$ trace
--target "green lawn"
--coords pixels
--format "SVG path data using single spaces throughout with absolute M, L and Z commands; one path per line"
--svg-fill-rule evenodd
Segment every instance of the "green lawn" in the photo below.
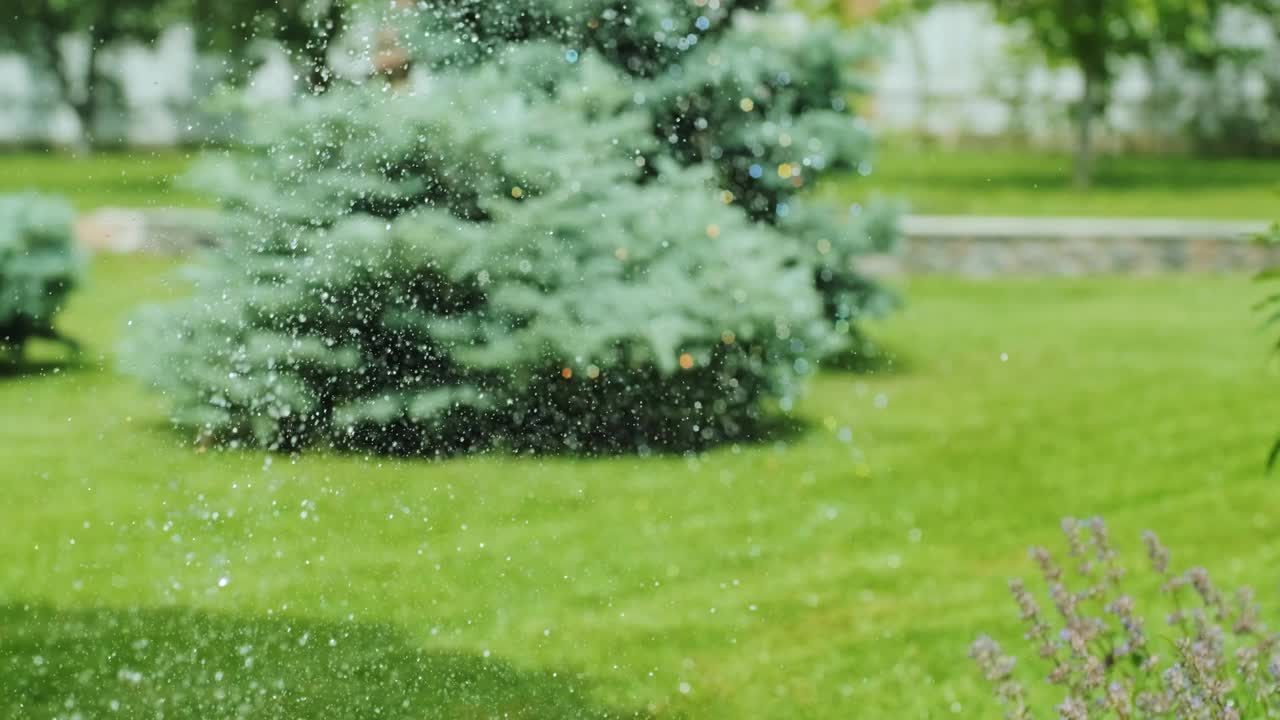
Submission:
M 909 200 L 914 212 L 948 214 L 1174 217 L 1265 219 L 1280 215 L 1280 160 L 1207 159 L 1170 156 L 1116 156 L 1100 158 L 1095 189 L 1082 193 L 1071 188 L 1069 156 L 1004 150 L 933 150 L 896 140 L 883 149 L 869 176 L 835 179 L 825 191 L 847 202 L 882 195 Z M 208 206 L 212 201 L 186 189 L 174 189 L 172 178 L 181 175 L 192 163 L 192 153 L 172 149 L 125 154 L 104 152 L 82 157 L 53 153 L 0 154 L 0 193 L 31 189 L 68 195 L 79 209 L 104 207 Z
M 1084 192 L 1071 188 L 1071 159 L 1069 155 L 1008 150 L 936 149 L 895 141 L 879 152 L 880 157 L 868 177 L 851 176 L 835 182 L 830 192 L 843 200 L 859 201 L 878 194 L 907 199 L 913 212 L 936 214 L 1267 219 L 1280 215 L 1280 160 L 1221 159 L 1150 155 L 1116 155 L 1099 157 L 1093 188 Z
M 869 376 L 830 374 L 818 379 L 800 411 L 810 430 L 799 438 L 685 458 L 583 460 L 482 457 L 431 463 L 319 454 L 296 458 L 256 452 L 197 452 L 166 427 L 162 402 L 111 371 L 111 350 L 134 304 L 174 293 L 169 261 L 119 256 L 97 261 L 91 287 L 77 296 L 63 326 L 89 346 L 83 368 L 42 364 L 0 379 L 0 718 L 104 717 L 115 706 L 120 717 L 227 718 L 237 706 L 254 717 L 324 718 L 503 717 L 876 718 L 997 717 L 964 653 L 980 628 L 1013 640 L 1019 633 L 1004 587 L 1007 576 L 1030 571 L 1024 547 L 1054 541 L 1060 516 L 1101 513 L 1131 549 L 1145 526 L 1158 527 L 1183 563 L 1206 563 L 1225 582 L 1252 581 L 1277 617 L 1280 484 L 1261 473 L 1280 395 L 1250 304 L 1261 290 L 1241 277 L 972 282 L 924 278 L 909 283 L 910 306 L 873 332 L 898 358 L 895 371 Z M 46 346 L 34 354 L 48 364 L 58 351 Z
M 90 210 L 102 207 L 128 207 L 147 208 L 168 206 L 191 207 L 204 207 L 210 204 L 208 200 L 188 190 L 174 187 L 174 178 L 185 172 L 195 156 L 192 152 L 176 150 L 123 152 L 99 152 L 84 156 L 52 151 L 11 153 L 0 154 L 0 193 L 34 191 L 63 194 L 80 210 Z

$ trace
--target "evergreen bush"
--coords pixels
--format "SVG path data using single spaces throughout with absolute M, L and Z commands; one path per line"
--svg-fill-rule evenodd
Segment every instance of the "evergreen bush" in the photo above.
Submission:
M 62 308 L 67 295 L 80 281 L 83 263 L 73 233 L 74 213 L 63 199 L 30 194 L 0 195 L 0 353 L 14 355 L 20 354 L 27 341 L 33 338 L 51 339 L 73 344 L 58 333 L 54 326 L 54 318 Z
M 895 304 L 894 296 L 857 270 L 857 256 L 891 249 L 897 234 L 897 204 L 885 202 L 856 207 L 847 215 L 806 193 L 823 175 L 872 172 L 874 137 L 867 125 L 850 115 L 850 106 L 870 89 L 858 72 L 881 51 L 874 38 L 791 12 L 769 12 L 777 3 L 766 0 L 654 0 L 626 3 L 627 11 L 615 0 L 515 0 L 503 3 L 503 12 L 485 12 L 476 0 L 442 0 L 402 15 L 403 35 L 423 65 L 436 70 L 474 63 L 500 63 L 529 71 L 527 87 L 534 91 L 582 81 L 574 66 L 582 52 L 594 50 L 613 67 L 620 100 L 646 115 L 656 143 L 652 150 L 686 165 L 704 164 L 714 168 L 725 197 L 759 221 L 781 227 L 810 261 L 827 311 L 842 333 L 852 333 L 857 319 L 885 312 Z M 542 57 L 535 59 L 529 48 L 543 48 Z
M 420 65 L 414 82 L 396 89 L 377 81 L 298 101 L 289 111 L 259 119 L 253 140 L 258 151 L 205 167 L 202 180 L 222 196 L 229 211 L 227 248 L 199 269 L 195 297 L 179 305 L 148 310 L 125 362 L 174 398 L 176 421 L 218 442 L 290 449 L 319 444 L 410 454 L 499 446 L 520 450 L 681 451 L 756 435 L 776 402 L 785 410 L 816 361 L 841 345 L 816 280 L 825 272 L 818 258 L 847 252 L 832 235 L 797 243 L 799 228 L 850 229 L 780 208 L 799 185 L 778 185 L 772 207 L 744 205 L 751 193 L 729 182 L 731 165 L 673 149 L 660 124 L 677 116 L 654 110 L 670 97 L 676 47 L 652 46 L 626 33 L 570 51 L 529 28 L 552 27 L 540 13 L 550 13 L 562 27 L 591 27 L 557 4 L 532 3 L 521 26 L 506 8 L 495 17 L 471 3 L 471 10 L 434 36 L 437 42 L 414 50 Z M 795 131 L 811 163 L 844 137 L 816 137 L 820 130 L 860 133 L 848 118 L 837 128 L 834 114 Z M 724 148 L 749 156 L 752 131 L 725 126 Z M 460 18 L 486 26 L 468 43 L 456 43 Z M 663 3 L 637 3 L 636 23 Z M 717 93 L 700 79 L 695 85 L 712 101 Z

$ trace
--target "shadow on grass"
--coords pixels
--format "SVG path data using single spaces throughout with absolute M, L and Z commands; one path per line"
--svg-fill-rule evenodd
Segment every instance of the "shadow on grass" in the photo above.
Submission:
M 903 356 L 887 348 L 876 345 L 867 344 L 862 347 L 825 357 L 819 365 L 825 371 L 875 375 L 894 375 L 909 371 L 910 367 Z
M 391 627 L 358 623 L 331 623 L 279 618 L 249 618 L 179 609 L 116 610 L 112 609 L 60 610 L 45 606 L 0 605 L 0 718 L 105 717 L 163 717 L 173 720 L 205 720 L 211 718 L 280 719 L 553 718 L 592 719 L 644 717 L 593 706 L 584 695 L 585 685 L 572 674 L 524 671 L 502 661 L 457 653 L 424 651 Z
M 46 377 L 62 373 L 74 372 L 86 369 L 84 348 L 75 341 L 56 334 L 52 337 L 41 336 L 29 338 L 22 346 L 0 345 L 0 379 L 11 377 Z
M 30 377 L 49 377 L 55 375 L 65 375 L 80 372 L 86 369 L 85 365 L 77 360 L 41 360 L 31 361 L 6 358 L 0 358 L 0 379 Z
M 321 442 L 308 446 L 270 450 L 270 452 L 295 457 L 318 453 L 342 457 L 377 458 L 392 461 L 432 463 L 475 457 L 538 460 L 575 459 L 585 461 L 604 461 L 621 458 L 678 458 L 725 450 L 734 447 L 757 447 L 798 441 L 813 431 L 817 423 L 800 416 L 772 410 L 757 420 L 751 431 L 740 437 L 702 445 L 687 449 L 649 448 L 630 450 L 561 447 L 557 448 L 517 449 L 502 445 L 446 446 L 435 451 L 424 450 L 401 453 L 391 449 L 368 446 L 352 446 Z M 250 455 L 260 459 L 261 448 L 252 444 L 231 445 L 213 441 L 169 420 L 158 419 L 136 424 L 136 430 L 167 444 L 192 452 L 237 456 Z

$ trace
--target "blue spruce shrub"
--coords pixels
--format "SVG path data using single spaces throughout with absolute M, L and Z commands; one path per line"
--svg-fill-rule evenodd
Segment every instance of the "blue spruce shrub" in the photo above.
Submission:
M 532 94 L 592 82 L 591 72 L 577 60 L 589 51 L 613 68 L 609 81 L 618 100 L 612 110 L 642 114 L 655 141 L 647 150 L 686 165 L 709 166 L 725 196 L 757 221 L 778 227 L 809 261 L 829 319 L 856 349 L 862 347 L 856 321 L 886 312 L 896 304 L 895 296 L 858 270 L 857 258 L 869 252 L 890 250 L 897 236 L 897 204 L 881 202 L 855 207 L 853 213 L 838 212 L 809 191 L 827 175 L 869 174 L 873 167 L 874 138 L 870 128 L 852 115 L 849 107 L 870 89 L 860 72 L 881 50 L 874 37 L 773 9 L 771 0 L 632 0 L 507 0 L 499 13 L 477 0 L 443 0 L 382 20 L 402 25 L 402 35 L 424 66 L 436 72 L 474 63 L 502 64 L 522 71 L 512 75 Z
M 680 62 L 682 54 L 702 38 L 710 38 L 730 29 L 732 15 L 741 11 L 762 10 L 772 3 L 768 0 L 718 0 L 712 3 L 681 0 L 506 0 L 498 7 L 485 0 L 438 0 L 378 18 L 381 22 L 399 24 L 406 30 L 400 37 L 418 59 L 434 69 L 500 60 L 507 51 L 530 42 L 553 42 L 560 50 L 559 54 L 570 63 L 589 50 L 625 71 L 630 76 L 649 77 Z
M 62 199 L 30 194 L 0 196 L 0 354 L 19 355 L 29 339 L 38 338 L 57 340 L 74 345 L 56 331 L 54 321 L 68 294 L 80 282 L 84 260 L 73 236 L 74 214 L 70 206 Z
M 600 452 L 679 451 L 757 436 L 775 405 L 788 405 L 816 359 L 838 344 L 813 281 L 814 266 L 779 229 L 756 220 L 726 198 L 711 166 L 681 164 L 659 152 L 648 114 L 636 110 L 615 66 L 590 50 L 575 60 L 582 82 L 554 84 L 531 93 L 523 66 L 493 63 L 433 76 L 428 83 L 394 93 L 375 86 L 338 89 L 261 120 L 257 152 L 205 168 L 205 181 L 223 194 L 229 214 L 226 248 L 199 267 L 192 299 L 146 312 L 125 363 L 173 399 L 175 421 L 213 442 L 284 449 L 323 445 L 412 455 L 500 446 L 516 450 Z

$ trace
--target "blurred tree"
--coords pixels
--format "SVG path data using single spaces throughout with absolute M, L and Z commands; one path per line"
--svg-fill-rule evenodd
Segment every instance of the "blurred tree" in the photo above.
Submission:
M 1094 128 L 1096 120 L 1106 109 L 1119 62 L 1126 59 L 1145 59 L 1164 49 L 1174 49 L 1201 60 L 1211 56 L 1219 46 L 1213 34 L 1223 10 L 1233 6 L 1264 6 L 1276 0 L 1040 0 L 981 0 L 993 6 L 999 20 L 1026 31 L 1028 38 L 1051 61 L 1073 66 L 1082 74 L 1083 86 L 1078 110 L 1074 181 L 1077 187 L 1087 187 L 1091 180 Z
M 259 43 L 263 41 L 279 43 L 312 93 L 322 93 L 329 89 L 334 78 L 330 63 L 330 49 L 351 23 L 354 3 L 349 0 L 277 0 L 268 4 L 258 0 L 178 0 L 190 17 L 196 34 L 197 44 L 201 50 L 222 55 L 228 63 L 226 70 L 232 78 L 244 78 L 256 64 Z
M 1200 88 L 1193 98 L 1193 114 L 1186 128 L 1198 150 L 1215 154 L 1235 154 L 1249 156 L 1280 153 L 1280 0 L 1252 0 L 1238 3 L 1237 10 L 1244 10 L 1216 33 L 1211 44 L 1181 49 L 1174 54 L 1180 73 L 1169 78 L 1169 86 L 1162 95 L 1178 99 L 1185 97 L 1184 87 L 1189 84 Z M 1258 36 L 1251 37 L 1239 31 L 1244 26 L 1270 36 L 1272 42 L 1259 42 Z
M 102 103 L 102 88 L 108 81 L 99 61 L 101 50 L 123 41 L 152 41 L 175 17 L 170 0 L 5 0 L 0 15 L 0 47 L 18 52 L 30 62 L 36 72 L 47 72 L 55 78 L 62 96 L 75 112 L 80 124 L 83 142 L 86 146 L 92 143 Z M 84 37 L 87 42 L 87 53 L 83 66 L 78 66 L 64 52 L 63 41 L 74 36 Z

